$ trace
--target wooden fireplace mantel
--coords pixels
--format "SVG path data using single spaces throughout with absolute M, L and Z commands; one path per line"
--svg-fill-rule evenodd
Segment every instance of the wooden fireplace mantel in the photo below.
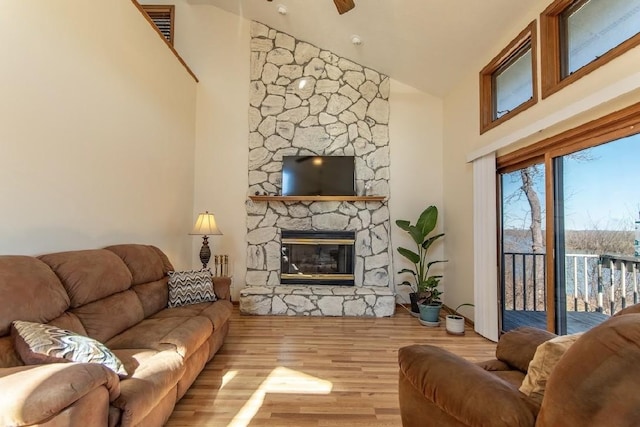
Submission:
M 313 201 L 340 201 L 355 202 L 359 201 L 370 202 L 382 202 L 386 200 L 386 196 L 290 196 L 268 195 L 250 195 L 249 198 L 253 201 L 265 202 L 274 201 L 290 202 Z

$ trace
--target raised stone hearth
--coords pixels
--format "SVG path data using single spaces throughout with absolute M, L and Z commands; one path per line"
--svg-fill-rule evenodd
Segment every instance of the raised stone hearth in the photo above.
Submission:
M 360 316 L 383 317 L 394 315 L 395 307 L 395 296 L 388 288 L 369 288 L 318 286 L 287 286 L 263 287 L 253 286 L 241 290 L 240 309 L 242 314 L 265 315 L 342 316 Z

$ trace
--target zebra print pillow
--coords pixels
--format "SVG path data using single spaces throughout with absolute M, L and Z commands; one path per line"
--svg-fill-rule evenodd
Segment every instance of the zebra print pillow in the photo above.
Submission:
M 169 292 L 168 307 L 175 307 L 203 302 L 212 302 L 217 300 L 214 291 L 211 272 L 208 268 L 201 270 L 197 270 L 177 272 L 174 271 L 168 272 L 169 278 L 168 284 Z
M 12 321 L 11 334 L 13 338 L 16 350 L 25 364 L 37 364 L 67 362 L 96 363 L 101 364 L 113 371 L 121 377 L 126 377 L 128 374 L 122 362 L 103 344 L 91 338 L 63 329 L 54 326 L 24 321 Z

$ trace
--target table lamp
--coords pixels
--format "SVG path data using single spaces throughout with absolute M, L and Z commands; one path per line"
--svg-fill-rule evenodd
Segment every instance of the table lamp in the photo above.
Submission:
M 222 235 L 216 224 L 214 215 L 205 210 L 205 213 L 201 213 L 199 214 L 193 229 L 189 235 L 203 235 L 203 243 L 199 255 L 204 269 L 206 268 L 211 256 L 211 251 L 208 244 L 208 236 L 213 235 Z

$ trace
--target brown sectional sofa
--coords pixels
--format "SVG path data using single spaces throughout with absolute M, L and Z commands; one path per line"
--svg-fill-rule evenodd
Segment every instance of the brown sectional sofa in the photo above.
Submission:
M 213 284 L 218 301 L 166 309 L 168 299 L 167 274 L 173 267 L 164 253 L 154 246 L 127 244 L 98 249 L 49 254 L 38 257 L 0 255 L 0 426 L 44 425 L 53 426 L 160 426 L 168 419 L 177 401 L 183 396 L 207 362 L 211 360 L 221 346 L 228 332 L 232 306 L 230 300 L 229 279 L 215 279 Z M 25 366 L 16 352 L 10 334 L 10 324 L 15 320 L 46 323 L 88 336 L 106 344 L 125 365 L 130 377 L 121 379 L 112 371 L 98 364 L 70 363 Z
M 459 427 L 470 426 L 512 427 L 519 426 L 553 427 L 598 426 L 634 427 L 640 425 L 640 395 L 637 391 L 640 380 L 640 303 L 621 311 L 611 318 L 580 336 L 560 358 L 549 376 L 541 403 L 519 391 L 529 367 L 539 345 L 556 336 L 548 332 L 528 327 L 519 328 L 502 335 L 496 348 L 496 359 L 475 364 L 435 346 L 419 345 L 404 347 L 399 350 L 399 399 L 403 427 L 418 426 Z

